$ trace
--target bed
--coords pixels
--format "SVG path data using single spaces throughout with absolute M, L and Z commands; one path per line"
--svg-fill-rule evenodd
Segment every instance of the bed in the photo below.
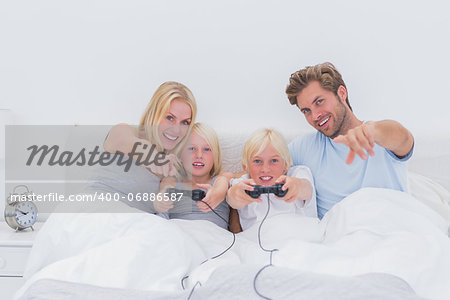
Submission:
M 17 299 L 141 299 L 294 299 L 450 299 L 450 240 L 449 236 L 450 216 L 450 139 L 432 139 L 428 136 L 416 138 L 415 153 L 410 163 L 409 182 L 410 193 L 404 193 L 384 189 L 366 188 L 352 194 L 338 204 L 321 220 L 290 215 L 276 216 L 265 221 L 258 240 L 258 224 L 235 236 L 231 233 L 207 221 L 168 220 L 146 213 L 131 211 L 127 213 L 54 214 L 49 217 L 36 239 L 25 271 L 26 283 L 16 294 Z M 240 170 L 240 152 L 248 133 L 227 134 L 219 131 L 224 155 L 224 168 L 235 172 Z M 299 133 L 286 133 L 287 141 Z M 230 249 L 218 257 L 212 258 L 232 245 Z M 261 250 L 260 244 L 266 250 L 276 249 L 273 253 Z

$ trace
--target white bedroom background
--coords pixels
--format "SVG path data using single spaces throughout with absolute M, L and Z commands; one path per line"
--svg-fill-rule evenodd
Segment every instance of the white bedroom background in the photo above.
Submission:
M 301 67 L 326 61 L 334 62 L 347 82 L 351 104 L 362 119 L 395 118 L 412 129 L 432 131 L 450 128 L 447 114 L 450 107 L 447 90 L 450 66 L 450 43 L 448 39 L 450 32 L 449 6 L 446 1 L 295 1 L 148 1 L 138 0 L 130 1 L 104 0 L 88 1 L 27 0 L 23 1 L 1 1 L 0 18 L 0 108 L 12 110 L 16 124 L 113 124 L 119 122 L 136 123 L 153 92 L 162 81 L 173 80 L 183 82 L 191 88 L 198 100 L 199 110 L 198 120 L 219 128 L 274 126 L 287 128 L 307 126 L 299 112 L 289 105 L 284 93 L 289 75 Z
M 361 1 L 355 0 L 333 1 L 203 1 L 91 0 L 69 1 L 47 0 L 33 1 L 29 0 L 13 1 L 0 0 L 0 109 L 11 110 L 9 118 L 16 124 L 113 124 L 120 122 L 137 123 L 153 92 L 162 82 L 170 80 L 179 81 L 191 88 L 199 103 L 198 121 L 207 123 L 219 131 L 241 129 L 249 132 L 260 127 L 275 127 L 284 131 L 302 131 L 310 129 L 298 110 L 290 105 L 284 93 L 289 75 L 303 66 L 332 61 L 342 73 L 349 91 L 349 98 L 355 112 L 363 120 L 396 119 L 415 133 L 435 135 L 450 131 L 448 83 L 450 79 L 450 31 L 449 4 L 445 1 Z

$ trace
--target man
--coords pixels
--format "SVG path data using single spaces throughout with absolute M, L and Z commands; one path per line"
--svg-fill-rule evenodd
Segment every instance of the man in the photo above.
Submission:
M 337 203 L 352 193 L 364 187 L 378 187 L 406 191 L 407 187 L 407 171 L 406 162 L 412 154 L 414 141 L 410 132 L 399 123 L 391 120 L 362 122 L 355 116 L 349 103 L 346 86 L 340 74 L 330 62 L 313 66 L 307 67 L 292 74 L 286 90 L 290 103 L 297 106 L 304 115 L 309 124 L 315 128 L 318 132 L 298 137 L 289 144 L 289 149 L 294 165 L 305 165 L 310 168 L 315 182 L 318 213 L 319 219 Z M 242 190 L 233 187 L 229 189 L 227 201 L 234 208 L 249 204 L 256 200 L 245 194 Z M 252 190 L 252 186 L 248 186 L 244 189 Z
M 317 197 L 318 214 L 320 219 L 334 205 L 350 194 L 363 187 L 371 187 L 388 188 L 403 191 L 407 190 L 407 173 L 406 162 L 412 154 L 414 141 L 411 133 L 398 122 L 390 120 L 364 122 L 358 119 L 353 112 L 349 102 L 346 86 L 339 72 L 331 63 L 325 63 L 314 66 L 307 67 L 292 74 L 289 81 L 286 91 L 290 103 L 297 106 L 304 115 L 309 124 L 315 128 L 318 132 L 297 138 L 288 145 L 294 165 L 306 165 L 311 169 L 315 182 Z

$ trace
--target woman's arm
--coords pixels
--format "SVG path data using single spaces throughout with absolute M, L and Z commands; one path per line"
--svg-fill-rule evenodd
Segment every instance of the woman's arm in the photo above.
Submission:
M 122 123 L 112 127 L 104 143 L 105 152 L 114 153 L 120 152 L 127 156 L 143 163 L 147 162 L 150 164 L 143 164 L 147 169 L 156 175 L 162 177 L 173 176 L 177 173 L 172 163 L 177 159 L 171 154 L 167 155 L 160 153 L 154 149 L 153 145 L 147 140 L 138 137 L 138 130 L 126 124 Z M 158 161 L 163 163 L 155 164 L 154 160 L 156 156 L 159 157 Z M 149 160 L 147 157 L 151 154 Z
M 148 144 L 148 141 L 139 138 L 138 135 L 137 129 L 130 126 L 130 125 L 123 123 L 113 126 L 110 130 L 106 139 L 104 143 L 104 148 L 106 152 L 112 153 L 121 152 L 127 154 L 131 152 L 134 146 L 137 142 L 141 142 L 143 144 Z

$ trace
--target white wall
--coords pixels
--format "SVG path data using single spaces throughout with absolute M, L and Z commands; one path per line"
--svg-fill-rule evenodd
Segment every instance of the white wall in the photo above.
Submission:
M 244 127 L 247 132 L 262 126 L 276 127 L 285 131 L 310 129 L 298 110 L 290 106 L 284 92 L 290 74 L 302 67 L 327 61 L 335 63 L 347 83 L 351 103 L 357 115 L 363 120 L 392 118 L 400 121 L 415 133 L 433 133 L 450 130 L 449 112 L 450 100 L 448 89 L 450 78 L 450 21 L 447 1 L 303 1 L 249 1 L 233 0 L 221 1 L 79 0 L 75 1 L 43 0 L 0 1 L 0 109 L 9 109 L 13 112 L 7 117 L 17 124 L 114 124 L 120 122 L 137 123 L 154 90 L 164 81 L 173 80 L 185 83 L 196 95 L 199 108 L 198 120 L 207 123 L 220 130 Z
M 274 126 L 284 128 L 307 126 L 299 112 L 289 104 L 284 92 L 290 73 L 304 66 L 327 61 L 333 62 L 342 73 L 349 89 L 350 102 L 360 119 L 397 119 L 413 130 L 432 131 L 450 128 L 448 117 L 449 108 L 450 30 L 449 5 L 444 1 L 252 1 L 143 1 L 93 0 L 85 1 L 34 0 L 2 1 L 0 7 L 0 107 L 13 110 L 15 124 L 113 124 L 119 122 L 137 123 L 144 108 L 157 86 L 167 80 L 180 81 L 189 86 L 197 97 L 199 108 L 198 120 L 219 128 Z

